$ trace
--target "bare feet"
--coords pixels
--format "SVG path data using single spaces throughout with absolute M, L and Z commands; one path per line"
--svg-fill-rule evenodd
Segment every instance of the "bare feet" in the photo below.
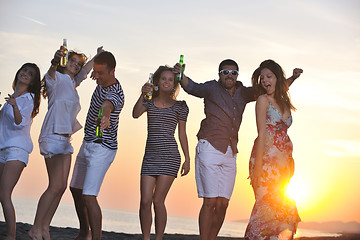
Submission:
M 42 239 L 45 240 L 51 240 L 49 230 L 48 228 L 47 230 L 43 230 L 42 233 Z
M 83 233 L 79 233 L 79 235 L 74 239 L 77 240 L 92 240 L 91 233 L 91 232 L 86 233 L 88 234 Z
M 8 236 L 4 239 L 7 240 L 16 240 L 16 238 L 11 236 Z
M 40 231 L 37 231 L 33 228 L 31 228 L 28 233 L 28 236 L 33 240 L 43 240 L 43 239 L 42 235 Z

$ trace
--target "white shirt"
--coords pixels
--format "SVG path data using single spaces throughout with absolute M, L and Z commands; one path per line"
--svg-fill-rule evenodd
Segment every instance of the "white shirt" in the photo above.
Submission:
M 79 101 L 79 96 L 75 88 L 86 78 L 86 71 L 83 68 L 75 77 L 73 81 L 69 75 L 60 73 L 56 71 L 55 76 L 53 80 L 47 72 L 45 76 L 48 98 L 48 111 L 46 115 L 44 120 L 39 138 L 39 143 L 41 139 L 51 134 L 72 134 L 76 132 L 82 128 L 82 127 L 76 118 L 81 108 Z
M 2 108 L 0 112 L 0 150 L 8 147 L 16 147 L 21 148 L 30 153 L 31 153 L 33 149 L 33 145 L 30 134 L 30 130 L 32 122 L 32 117 L 31 117 L 34 106 L 34 100 L 33 102 L 34 93 L 26 93 L 17 97 L 16 100 L 17 105 L 22 117 L 22 120 L 20 124 L 16 125 L 13 112 L 13 107 L 6 102 Z

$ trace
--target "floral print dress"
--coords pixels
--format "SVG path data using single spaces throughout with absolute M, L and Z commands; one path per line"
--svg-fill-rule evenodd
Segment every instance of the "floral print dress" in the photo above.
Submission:
M 251 214 L 250 220 L 245 233 L 245 239 L 252 240 L 265 240 L 288 239 L 293 239 L 293 235 L 296 233 L 297 225 L 300 220 L 294 200 L 288 198 L 285 194 L 286 187 L 294 173 L 294 161 L 292 157 L 293 146 L 291 140 L 287 134 L 287 130 L 290 126 L 292 122 L 292 116 L 284 120 L 280 112 L 270 103 L 266 115 L 266 132 L 263 163 L 263 174 L 258 186 L 253 187 L 256 201 Z M 255 161 L 256 143 L 256 139 L 251 154 L 249 166 L 250 177 L 253 171 Z

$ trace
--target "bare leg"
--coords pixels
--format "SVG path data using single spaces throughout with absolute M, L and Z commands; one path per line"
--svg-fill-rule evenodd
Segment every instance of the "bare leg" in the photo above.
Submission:
M 155 189 L 156 178 L 152 176 L 144 175 L 141 176 L 140 185 L 140 190 L 141 194 L 140 207 L 139 214 L 141 229 L 143 236 L 143 240 L 150 240 L 151 227 L 152 223 L 152 215 L 151 206 L 152 206 L 154 187 Z
M 98 203 L 97 198 L 96 196 L 87 195 L 83 195 L 83 197 L 87 211 L 92 235 L 92 240 L 99 240 L 101 239 L 102 229 L 102 214 L 101 209 Z
M 58 154 L 60 155 L 55 155 L 51 158 L 45 158 L 49 181 L 48 187 L 42 195 L 39 201 L 33 227 L 30 230 L 28 234 L 31 239 L 48 240 L 50 239 L 49 231 L 49 226 L 61 199 L 61 198 L 67 187 L 67 182 L 70 169 L 71 161 L 71 154 Z
M 75 240 L 91 240 L 91 234 L 89 221 L 87 211 L 83 197 L 82 193 L 82 189 L 79 189 L 70 187 L 70 191 L 71 191 L 73 197 L 76 210 L 79 221 L 80 227 L 79 233 Z
M 210 231 L 215 210 L 216 202 L 216 198 L 203 198 L 203 204 L 200 211 L 199 216 L 199 223 L 200 239 L 203 240 L 210 240 Z
M 7 235 L 6 239 L 13 239 L 15 240 L 16 236 L 16 219 L 15 210 L 11 199 L 11 195 L 15 186 L 18 181 L 23 170 L 25 166 L 24 162 L 18 161 L 10 161 L 5 164 L 0 163 L 0 199 L 2 206 L 7 229 Z
M 170 176 L 162 175 L 157 177 L 155 189 L 154 194 L 154 198 L 153 203 L 154 201 L 155 223 L 155 229 L 156 235 L 155 240 L 159 240 L 163 239 L 163 237 L 167 221 L 167 213 L 165 205 L 165 199 L 172 184 L 175 178 L 175 177 Z
M 65 163 L 61 165 L 62 170 L 59 175 L 59 179 L 60 177 L 63 184 L 64 185 L 59 184 L 58 189 L 58 193 L 54 199 L 44 219 L 43 224 L 43 229 L 42 231 L 44 236 L 49 234 L 49 227 L 53 217 L 58 207 L 62 197 L 67 187 L 69 173 L 70 169 L 71 161 L 71 154 L 68 154 L 64 155 L 57 155 L 60 157 L 54 161 L 62 161 Z M 47 165 L 47 168 L 51 167 L 51 165 Z M 52 170 L 48 169 L 48 172 Z M 50 240 L 50 236 L 48 236 L 49 238 Z
M 216 198 L 216 204 L 211 226 L 210 231 L 209 239 L 213 239 L 215 240 L 221 228 L 225 218 L 226 212 L 228 206 L 229 200 L 225 198 L 221 197 L 217 197 L 219 198 Z

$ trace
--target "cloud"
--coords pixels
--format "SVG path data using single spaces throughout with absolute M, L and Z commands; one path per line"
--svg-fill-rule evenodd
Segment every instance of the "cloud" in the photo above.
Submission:
M 297 1 L 296 3 L 299 9 L 303 9 L 307 15 L 311 16 L 314 18 L 318 18 L 325 22 L 329 23 L 330 25 L 335 24 L 340 25 L 338 26 L 353 28 L 358 29 L 359 25 L 350 18 L 357 16 L 357 11 L 354 11 L 354 9 L 358 9 L 358 2 L 354 1 L 353 3 L 345 5 L 341 1 L 337 2 L 337 1 L 322 3 L 311 1 Z M 346 11 L 344 10 L 344 6 L 346 6 Z
M 35 19 L 24 16 L 19 16 L 29 21 L 42 25 L 42 26 L 46 26 L 46 24 L 40 21 L 36 20 Z
M 335 139 L 331 140 L 325 140 L 322 142 L 325 146 L 324 153 L 327 155 L 335 157 L 360 157 L 360 140 L 358 141 L 347 140 L 339 139 Z

